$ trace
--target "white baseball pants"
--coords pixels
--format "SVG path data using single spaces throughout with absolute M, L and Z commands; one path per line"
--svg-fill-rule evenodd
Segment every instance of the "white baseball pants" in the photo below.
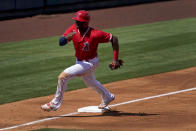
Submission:
M 52 102 L 56 107 L 54 108 L 58 109 L 62 103 L 63 99 L 63 95 L 65 90 L 67 89 L 67 85 L 68 81 L 75 77 L 79 76 L 82 77 L 82 78 L 84 82 L 87 87 L 90 87 L 96 91 L 101 97 L 103 101 L 104 101 L 111 98 L 111 94 L 107 89 L 103 87 L 99 81 L 97 81 L 94 75 L 94 72 L 98 65 L 99 61 L 97 57 L 94 58 L 88 61 L 77 61 L 76 59 L 76 64 L 64 70 L 65 73 L 69 74 L 69 76 L 63 79 L 59 82 L 58 81 L 57 90 L 54 99 L 53 98 Z

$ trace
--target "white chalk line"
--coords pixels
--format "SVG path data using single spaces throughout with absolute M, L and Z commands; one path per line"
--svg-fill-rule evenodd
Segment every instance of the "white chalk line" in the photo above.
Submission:
M 147 97 L 134 100 L 129 101 L 116 104 L 111 105 L 108 107 L 113 107 L 126 104 L 132 103 L 145 100 L 156 98 L 164 96 L 167 96 L 181 93 L 191 91 L 196 90 L 196 87 L 192 88 L 176 91 L 167 93 L 154 96 Z
M 153 96 L 141 98 L 139 99 L 129 101 L 116 104 L 111 105 L 108 107 L 113 107 L 126 104 L 132 103 L 145 100 L 156 98 L 164 96 L 167 96 L 181 93 L 191 91 L 196 90 L 196 87 L 192 88 L 176 91 L 167 93 Z M 6 130 L 13 129 L 25 126 L 27 126 L 43 122 L 51 120 L 58 119 L 63 117 L 77 115 L 81 113 L 78 112 L 72 112 L 74 113 L 64 114 L 59 116 L 48 118 L 38 120 L 34 121 L 19 125 L 9 127 L 5 128 L 1 128 L 0 131 Z
M 1 128 L 0 131 L 7 130 L 8 130 L 21 127 L 31 125 L 38 123 L 39 123 L 47 121 L 56 119 L 68 116 L 76 115 L 80 113 L 78 112 L 74 112 L 72 113 L 66 114 L 54 117 L 48 118 L 43 119 L 30 122 L 23 124 L 10 127 L 5 128 Z

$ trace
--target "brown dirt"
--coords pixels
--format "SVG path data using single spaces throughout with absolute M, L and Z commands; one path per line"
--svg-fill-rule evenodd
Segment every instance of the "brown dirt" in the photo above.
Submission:
M 179 94 L 152 99 L 119 106 L 112 108 L 113 112 L 103 113 L 82 113 L 78 115 L 74 115 L 69 117 L 62 117 L 62 118 L 41 123 L 14 129 L 18 131 L 45 128 L 54 128 L 77 129 L 89 129 L 112 130 L 131 130 L 138 131 L 142 130 L 159 131 L 171 130 L 173 131 L 196 130 L 196 108 L 195 104 L 196 94 L 196 90 Z M 40 105 L 45 103 L 49 100 L 53 98 L 53 95 L 45 97 L 36 98 L 2 105 L 0 107 L 1 114 L 0 125 L 1 128 L 16 125 L 51 117 L 74 112 L 79 108 L 92 105 L 98 105 L 100 101 L 99 97 L 90 87 L 85 89 L 82 89 L 65 93 L 63 103 L 60 109 L 55 112 L 44 112 L 40 109 Z M 146 97 L 185 89 L 192 88 L 196 85 L 196 67 L 183 70 L 144 77 L 105 84 L 104 86 L 112 92 L 116 94 L 116 100 L 111 104 L 119 103 Z
M 167 131 L 171 130 L 173 131 L 196 130 L 196 108 L 195 104 L 196 94 L 196 90 L 184 93 L 162 97 L 119 106 L 112 108 L 113 112 L 91 114 L 93 113 L 81 113 L 81 114 L 40 123 L 28 126 L 12 129 L 18 131 L 45 128 L 83 129 L 117 130 L 152 131 Z M 122 26 L 149 23 L 157 21 L 162 21 L 174 19 L 178 19 L 188 17 L 195 17 L 196 7 L 196 0 L 177 0 L 175 1 L 171 1 L 123 7 L 91 11 L 89 12 L 93 15 L 91 25 L 97 28 L 110 28 Z M 0 123 L 0 128 L 4 128 L 29 122 L 51 117 L 69 113 L 76 112 L 78 108 L 91 105 L 98 105 L 100 101 L 99 97 L 95 92 L 88 88 L 65 93 L 63 103 L 60 109 L 56 112 L 43 112 L 39 106 L 45 103 L 52 99 L 53 95 L 45 97 L 36 98 L 7 104 L 0 105 L 0 112 L 1 116 Z M 116 95 L 116 99 L 112 104 L 165 93 L 190 88 L 195 87 L 196 83 L 196 67 L 188 69 L 139 78 L 105 84 L 104 86 Z M 69 26 L 73 21 L 69 18 L 74 14 L 65 14 L 46 16 L 38 16 L 29 18 L 5 21 L 0 22 L 0 42 L 37 38 L 62 34 L 65 28 Z
M 91 26 L 100 29 L 134 25 L 139 24 L 150 23 L 158 21 L 162 21 L 169 20 L 185 18 L 190 17 L 196 17 L 196 0 L 174 0 L 172 1 L 161 2 L 146 4 L 114 8 L 98 10 L 90 11 L 92 17 Z M 67 14 L 50 15 L 30 17 L 22 19 L 18 19 L 5 21 L 0 21 L 0 42 L 16 41 L 32 39 L 36 38 L 47 37 L 57 35 L 61 35 L 67 27 L 71 25 L 73 22 L 72 18 L 74 14 L 72 12 Z

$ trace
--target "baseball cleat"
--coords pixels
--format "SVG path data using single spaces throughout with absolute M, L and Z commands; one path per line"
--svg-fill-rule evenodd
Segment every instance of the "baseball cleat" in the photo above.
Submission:
M 55 104 L 51 102 L 46 104 L 45 104 L 41 106 L 41 109 L 45 111 L 49 111 L 47 112 L 52 111 L 56 111 L 58 109 L 55 108 Z
M 97 107 L 100 109 L 106 109 L 106 108 L 109 104 L 110 103 L 115 99 L 115 95 L 113 94 L 111 94 L 111 98 L 106 100 L 107 101 L 102 101 L 102 103 Z

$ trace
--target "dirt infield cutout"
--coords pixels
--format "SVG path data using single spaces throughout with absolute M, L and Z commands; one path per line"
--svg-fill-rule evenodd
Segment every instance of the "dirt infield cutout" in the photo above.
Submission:
M 196 129 L 195 121 L 196 109 L 195 105 L 196 93 L 195 89 L 196 82 L 194 78 L 196 78 L 196 68 L 190 68 L 184 70 L 171 72 L 149 76 L 127 80 L 105 84 L 104 86 L 116 94 L 116 100 L 111 104 L 112 110 L 111 112 L 97 113 L 77 113 L 77 109 L 85 106 L 98 105 L 100 101 L 99 96 L 89 88 L 82 89 L 69 92 L 65 92 L 65 96 L 62 107 L 57 112 L 44 112 L 40 109 L 40 105 L 46 102 L 53 97 L 53 95 L 45 97 L 36 98 L 2 105 L 0 106 L 1 114 L 0 127 L 3 128 L 15 126 L 17 127 L 12 130 L 28 130 L 44 128 L 55 128 L 74 129 L 78 129 L 121 130 L 143 130 L 147 129 L 154 130 L 175 130 Z M 26 125 L 20 125 L 26 123 Z

